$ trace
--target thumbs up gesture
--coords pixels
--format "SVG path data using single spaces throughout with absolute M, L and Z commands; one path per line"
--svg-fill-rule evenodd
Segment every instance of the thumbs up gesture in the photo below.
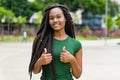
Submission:
M 42 65 L 46 65 L 50 63 L 51 63 L 52 59 L 52 57 L 51 53 L 48 53 L 46 48 L 44 48 L 44 50 L 40 58 L 39 58 Z
M 66 63 L 72 62 L 70 61 L 75 57 L 71 54 L 70 53 L 70 52 L 66 50 L 65 45 L 63 48 L 63 52 L 61 52 L 60 57 L 60 61 Z

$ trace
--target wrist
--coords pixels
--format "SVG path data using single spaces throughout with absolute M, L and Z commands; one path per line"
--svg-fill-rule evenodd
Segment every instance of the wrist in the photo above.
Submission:
M 76 60 L 74 56 L 72 56 L 70 61 L 70 65 L 71 64 L 75 63 L 75 59 Z
M 37 61 L 37 64 L 38 62 L 39 66 L 42 66 L 43 65 L 42 61 L 43 62 L 41 58 L 40 57 Z

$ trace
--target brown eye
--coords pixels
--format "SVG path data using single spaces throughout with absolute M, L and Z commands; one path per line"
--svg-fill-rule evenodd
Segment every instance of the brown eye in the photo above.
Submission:
M 53 20 L 53 17 L 48 18 L 51 20 Z
M 61 18 L 61 16 L 57 16 L 57 18 Z

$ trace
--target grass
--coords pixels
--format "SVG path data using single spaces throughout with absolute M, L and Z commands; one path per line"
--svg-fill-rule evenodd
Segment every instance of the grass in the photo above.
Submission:
M 18 36 L 8 35 L 3 35 L 5 36 L 0 36 L 0 42 L 22 42 L 23 39 L 22 36 Z M 77 35 L 76 38 L 78 40 L 96 40 L 98 38 L 93 36 L 86 37 L 82 37 L 84 36 Z M 33 42 L 34 38 L 34 36 L 30 37 L 27 37 L 27 42 Z
M 21 36 L 20 36 L 7 35 L 1 36 L 0 34 L 0 42 L 22 42 L 23 41 L 23 37 Z M 95 40 L 100 39 L 98 37 L 94 36 L 90 36 L 86 37 L 79 35 L 77 35 L 76 38 L 78 40 Z M 35 37 L 33 36 L 29 37 L 27 37 L 27 42 L 33 42 L 33 41 Z M 120 43 L 118 43 L 119 44 L 120 46 Z
M 120 45 L 120 42 L 117 44 Z
M 4 36 L 0 36 L 0 42 L 22 42 L 23 41 L 23 37 L 21 36 L 16 36 L 10 35 L 6 35 Z M 34 37 L 27 37 L 27 42 L 32 42 L 34 39 Z
M 80 35 L 77 35 L 76 38 L 78 40 L 94 40 L 98 39 L 98 37 L 92 36 L 85 37 Z

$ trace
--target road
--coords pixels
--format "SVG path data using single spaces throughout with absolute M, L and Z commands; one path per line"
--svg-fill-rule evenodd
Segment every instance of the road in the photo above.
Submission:
M 120 40 L 118 39 L 114 40 L 109 40 L 105 42 L 104 40 L 86 41 L 81 41 L 81 42 L 83 46 L 83 72 L 80 78 L 74 80 L 120 80 L 120 45 L 117 45 L 118 42 L 120 42 Z M 29 62 L 30 60 L 32 44 L 33 43 L 0 43 L 0 80 L 29 80 L 28 69 Z M 36 74 L 38 75 L 33 75 L 33 76 L 32 80 L 39 80 L 39 78 L 40 74 Z

